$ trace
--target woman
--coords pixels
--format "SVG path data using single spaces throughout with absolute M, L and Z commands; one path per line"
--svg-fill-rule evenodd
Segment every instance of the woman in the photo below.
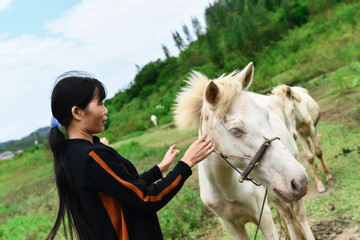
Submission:
M 107 93 L 101 82 L 87 74 L 82 72 L 68 72 L 59 77 L 52 93 L 51 106 L 53 116 L 49 136 L 49 143 L 54 155 L 54 169 L 59 198 L 59 208 L 56 221 L 47 239 L 54 239 L 61 223 L 68 225 L 70 236 L 64 236 L 72 239 L 74 234 L 80 239 L 163 239 L 156 212 L 166 205 L 182 187 L 185 181 L 191 174 L 191 168 L 210 154 L 215 148 L 205 134 L 189 146 L 183 157 L 164 178 L 162 174 L 167 171 L 169 167 L 179 153 L 175 146 L 171 146 L 160 163 L 149 170 L 139 175 L 132 163 L 117 153 L 114 149 L 99 142 L 98 138 L 93 135 L 104 131 L 107 118 L 107 110 L 103 103 Z M 59 123 L 65 128 L 67 138 L 58 128 Z

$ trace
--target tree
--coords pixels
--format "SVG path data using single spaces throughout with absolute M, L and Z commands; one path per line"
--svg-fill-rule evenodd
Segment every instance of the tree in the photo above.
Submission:
M 173 38 L 175 42 L 175 46 L 179 49 L 180 52 L 185 49 L 185 45 L 183 40 L 180 35 L 176 30 L 175 33 L 172 33 Z
M 265 0 L 264 4 L 266 9 L 270 11 L 273 11 L 274 9 L 274 4 L 272 0 Z
M 245 4 L 244 0 L 236 0 L 235 3 L 235 7 L 238 14 L 239 15 L 241 16 L 244 12 L 245 10 Z
M 192 17 L 191 20 L 193 29 L 198 39 L 201 34 L 202 36 L 202 27 L 200 23 L 200 22 L 197 17 Z
M 138 73 L 141 69 L 141 67 L 137 64 L 135 64 L 135 65 L 137 72 Z
M 249 56 L 254 56 L 254 53 L 258 51 L 261 47 L 262 39 L 258 31 L 258 25 L 256 24 L 256 20 L 252 14 L 248 11 L 245 11 L 243 15 L 240 22 L 240 26 L 242 26 L 242 34 L 244 37 L 242 54 Z
M 208 30 L 205 36 L 206 37 L 206 41 L 208 45 L 208 53 L 211 60 L 219 69 L 223 68 L 224 64 L 223 58 L 224 59 L 223 53 L 216 38 L 216 36 L 214 32 L 209 29 Z
M 258 4 L 258 0 L 248 0 L 248 6 L 251 7 L 256 6 Z
M 166 58 L 167 60 L 170 56 L 170 53 L 168 49 L 165 45 L 162 44 L 162 48 L 164 52 Z
M 243 49 L 244 43 L 244 37 L 243 30 L 241 27 L 241 23 L 239 17 L 236 15 L 231 15 L 227 17 L 227 28 L 225 32 L 224 30 L 224 40 L 226 51 L 227 52 L 240 51 Z
M 283 2 L 283 14 L 282 19 L 289 23 L 287 24 L 293 25 L 300 26 L 308 21 L 310 14 L 309 10 L 306 4 L 299 3 L 299 2 L 300 1 L 297 0 L 290 2 Z
M 186 37 L 186 41 L 187 39 L 188 43 L 191 43 L 193 40 L 190 32 L 189 31 L 188 27 L 186 27 L 188 26 L 184 24 L 183 27 L 183 31 Z

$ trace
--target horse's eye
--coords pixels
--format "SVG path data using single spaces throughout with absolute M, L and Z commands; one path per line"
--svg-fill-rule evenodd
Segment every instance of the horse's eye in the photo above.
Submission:
M 241 130 L 237 128 L 234 128 L 230 129 L 230 132 L 235 136 L 239 136 L 243 134 L 243 130 L 242 132 Z

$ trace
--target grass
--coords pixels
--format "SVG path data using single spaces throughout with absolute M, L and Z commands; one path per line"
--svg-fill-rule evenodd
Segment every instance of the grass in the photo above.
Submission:
M 320 14 L 315 16 L 307 23 L 300 28 L 296 28 L 289 31 L 286 37 L 282 40 L 264 48 L 264 49 L 257 58 L 259 62 L 255 62 L 256 69 L 254 86 L 260 85 L 255 89 L 263 89 L 263 86 L 268 86 L 282 84 L 292 85 L 301 83 L 332 71 L 335 71 L 343 66 L 360 59 L 360 47 L 358 39 L 360 38 L 360 26 L 355 19 L 359 19 L 360 5 L 357 1 L 352 3 L 341 3 L 337 5 L 332 10 L 324 11 Z M 341 85 L 341 80 L 336 83 Z
M 303 84 L 319 103 L 322 109 L 322 117 L 318 126 L 318 130 L 321 135 L 320 142 L 326 160 L 334 176 L 335 182 L 333 186 L 326 185 L 328 192 L 305 200 L 309 222 L 313 225 L 320 221 L 330 221 L 345 216 L 349 221 L 348 226 L 354 226 L 359 225 L 358 213 L 360 212 L 360 176 L 357 169 L 360 163 L 358 150 L 360 135 L 360 128 L 359 119 L 350 114 L 356 112 L 360 101 L 360 84 L 354 85 L 359 75 L 360 62 L 354 62 L 333 72 L 327 73 L 313 79 Z M 45 146 L 39 145 L 28 149 L 13 159 L 0 162 L 0 239 L 44 239 L 56 217 L 57 205 L 57 194 L 54 190 L 54 183 L 52 175 L 52 164 L 47 155 L 48 151 Z M 214 239 L 227 240 L 231 238 L 224 230 L 215 215 L 204 206 L 200 199 L 196 166 L 192 175 L 178 195 L 166 207 L 159 211 L 159 217 L 165 239 Z M 189 144 L 196 139 L 196 131 L 180 132 L 169 124 L 125 137 L 120 141 L 113 143 L 113 147 L 123 155 L 132 160 L 140 171 L 145 170 L 160 162 L 163 156 L 170 145 L 175 143 L 180 150 L 182 155 Z M 310 165 L 306 165 L 310 178 L 309 189 L 315 189 L 315 184 L 310 171 Z M 245 226 L 252 238 L 256 228 L 252 223 Z M 345 156 L 341 154 L 344 147 L 355 150 Z M 329 204 L 334 206 L 334 210 L 329 210 Z M 260 233 L 259 239 L 264 239 Z M 64 239 L 61 235 L 57 239 Z M 324 181 L 325 177 L 320 173 Z
M 54 219 L 57 207 L 56 198 L 56 194 L 52 194 L 54 187 L 52 179 L 52 164 L 48 161 L 46 156 L 47 150 L 43 145 L 38 145 L 27 149 L 21 154 L 16 156 L 14 159 L 0 162 L 0 171 L 1 175 L 0 180 L 0 235 L 0 239 L 8 240 L 19 239 L 44 239 Z
M 323 134 L 321 141 L 321 145 L 324 153 L 325 153 L 324 158 L 328 163 L 334 176 L 335 182 L 333 186 L 326 186 L 330 189 L 330 193 L 324 195 L 320 195 L 316 198 L 308 199 L 305 203 L 312 223 L 322 220 L 328 220 L 336 218 L 341 214 L 345 214 L 350 218 L 356 217 L 360 211 L 360 203 L 358 200 L 360 196 L 360 186 L 358 183 L 360 179 L 360 175 L 358 173 L 358 167 L 360 163 L 359 156 L 356 150 L 359 145 L 360 133 L 358 132 L 354 132 L 345 125 L 334 123 L 321 123 L 319 126 L 319 132 Z M 345 156 L 341 153 L 343 148 L 349 148 L 355 150 Z M 330 204 L 334 205 L 335 209 L 332 211 L 328 210 Z M 310 180 L 310 186 L 314 185 L 313 179 Z M 358 224 L 355 220 L 352 224 Z
M 357 1 L 348 4 L 339 3 L 336 8 L 325 11 L 300 28 L 295 28 L 288 33 L 287 37 L 263 50 L 257 58 L 254 85 L 259 84 L 258 89 L 280 83 L 297 84 L 306 87 L 322 108 L 322 115 L 317 129 L 321 135 L 320 142 L 324 156 L 334 176 L 334 186 L 326 185 L 328 192 L 304 199 L 310 226 L 322 221 L 333 221 L 344 215 L 349 221 L 348 226 L 359 226 L 360 192 L 359 155 L 356 148 L 360 146 L 360 41 L 360 28 L 359 21 L 360 5 Z M 56 217 L 58 203 L 52 173 L 52 164 L 45 146 L 39 145 L 30 148 L 13 159 L 0 161 L 0 240 L 43 239 L 49 231 Z M 199 239 L 204 240 L 213 239 L 228 240 L 232 238 L 225 232 L 216 216 L 203 205 L 200 199 L 196 166 L 193 167 L 193 174 L 176 197 L 158 213 L 165 239 Z M 179 159 L 191 142 L 196 139 L 197 131 L 180 132 L 169 123 L 143 131 L 138 131 L 122 137 L 112 139 L 112 146 L 135 164 L 139 171 L 146 170 L 159 162 L 170 145 L 175 143 L 181 151 Z M 316 188 L 308 163 L 306 167 L 309 174 L 309 191 Z M 256 228 L 253 224 L 246 224 L 251 240 Z M 341 151 L 348 148 L 356 150 L 344 156 Z M 199 66 L 197 70 L 212 69 L 212 66 Z M 60 233 L 57 239 L 65 239 Z M 326 177 L 320 172 L 324 183 Z M 260 233 L 259 239 L 264 239 Z M 135 109 L 136 115 L 140 112 Z M 335 207 L 330 209 L 330 205 Z
M 112 144 L 115 148 L 122 145 L 126 144 L 132 141 L 136 141 L 141 145 L 151 147 L 164 147 L 168 148 L 171 144 L 175 143 L 178 147 L 182 148 L 189 145 L 193 139 L 196 139 L 196 131 L 181 131 L 173 127 L 173 124 L 166 124 L 161 126 L 152 128 L 150 129 L 143 135 L 130 138 L 126 138 L 125 140 L 116 142 Z

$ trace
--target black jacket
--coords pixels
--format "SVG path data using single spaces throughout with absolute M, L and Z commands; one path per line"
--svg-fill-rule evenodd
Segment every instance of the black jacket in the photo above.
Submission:
M 94 143 L 81 139 L 72 139 L 67 141 L 67 158 L 71 175 L 76 188 L 90 227 L 96 239 L 102 240 L 113 239 L 129 240 L 163 239 L 162 234 L 156 212 L 166 205 L 176 194 L 181 188 L 186 180 L 192 173 L 190 167 L 181 161 L 178 162 L 174 169 L 163 178 L 159 168 L 155 166 L 140 176 L 132 163 L 121 156 L 112 148 L 100 143 L 98 138 L 94 136 Z

